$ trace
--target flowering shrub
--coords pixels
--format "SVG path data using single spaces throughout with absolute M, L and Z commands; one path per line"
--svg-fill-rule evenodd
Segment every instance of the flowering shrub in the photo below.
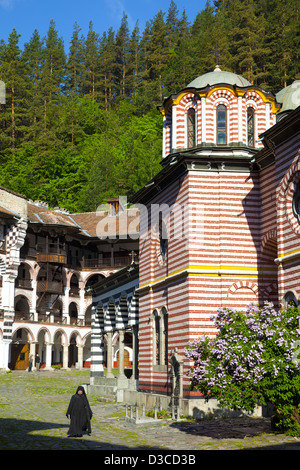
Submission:
M 194 361 L 194 365 L 188 372 L 192 387 L 198 389 L 207 401 L 211 398 L 217 398 L 221 406 L 233 409 L 241 409 L 252 412 L 257 404 L 265 405 L 271 403 L 274 409 L 273 421 L 277 428 L 290 434 L 300 436 L 300 353 L 298 359 L 297 354 L 300 349 L 300 334 L 299 325 L 300 311 L 296 308 L 290 307 L 285 310 L 276 311 L 272 303 L 265 302 L 264 307 L 260 308 L 250 305 L 245 313 L 228 308 L 219 309 L 216 316 L 212 318 L 218 331 L 216 337 L 211 341 L 205 336 L 190 343 L 185 352 L 187 358 Z

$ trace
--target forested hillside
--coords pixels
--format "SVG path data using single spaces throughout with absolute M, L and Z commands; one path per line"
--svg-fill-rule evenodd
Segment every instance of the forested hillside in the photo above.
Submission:
M 0 79 L 6 83 L 6 104 L 0 104 L 0 185 L 23 194 L 34 200 L 41 199 L 48 202 L 50 207 L 60 206 L 73 212 L 94 210 L 110 196 L 131 195 L 143 185 L 160 169 L 162 129 L 162 118 L 156 109 L 166 95 L 178 91 L 199 75 L 213 70 L 217 62 L 222 68 L 242 75 L 256 85 L 276 92 L 293 81 L 299 72 L 299 2 L 294 0 L 214 0 L 188 22 L 185 11 L 180 12 L 172 0 L 166 12 L 160 11 L 140 30 L 138 24 L 130 31 L 125 13 L 117 31 L 110 29 L 100 33 L 95 30 L 91 21 L 86 38 L 82 35 L 80 25 L 75 24 L 69 43 L 65 45 L 52 20 L 45 38 L 41 37 L 37 28 L 21 50 L 19 43 L 20 35 L 14 29 L 8 38 L 2 38 L 0 45 Z

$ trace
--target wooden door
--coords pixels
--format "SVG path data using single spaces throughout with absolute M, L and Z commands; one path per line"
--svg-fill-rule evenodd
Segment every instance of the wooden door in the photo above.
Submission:
M 14 345 L 14 355 L 13 353 L 15 360 L 14 369 L 17 370 L 25 370 L 28 368 L 29 364 L 29 344 L 21 344 L 19 345 Z

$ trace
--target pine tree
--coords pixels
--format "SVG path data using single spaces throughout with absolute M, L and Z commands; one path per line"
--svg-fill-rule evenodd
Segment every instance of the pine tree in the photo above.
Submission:
M 163 72 L 167 65 L 168 51 L 166 41 L 166 26 L 164 20 L 164 13 L 160 10 L 157 14 L 152 22 L 148 46 L 147 59 L 149 65 L 148 72 L 148 84 L 152 90 L 154 100 L 158 100 L 161 102 L 163 98 L 163 79 L 162 81 Z
M 79 35 L 81 30 L 76 21 L 73 28 L 73 33 L 71 38 L 70 45 L 69 54 L 66 66 L 67 83 L 66 84 L 66 92 L 72 96 L 82 96 L 83 91 L 82 89 L 82 85 L 84 66 L 84 37 Z
M 116 52 L 115 65 L 115 76 L 116 92 L 119 99 L 124 100 L 129 97 L 127 80 L 128 70 L 128 58 L 129 36 L 129 32 L 128 25 L 127 16 L 124 12 L 123 14 L 120 27 L 117 32 L 116 36 L 115 45 Z
M 19 40 L 20 36 L 14 28 L 12 32 L 9 36 L 7 44 L 1 40 L 0 51 L 0 79 L 5 83 L 6 89 L 6 103 L 1 105 L 1 114 L 0 114 L 2 133 L 1 138 L 1 150 L 7 149 L 7 151 L 14 152 L 26 129 L 25 121 L 27 116 L 28 96 L 28 82 L 26 78 L 25 65 L 19 46 Z
M 29 42 L 24 44 L 24 50 L 22 56 L 27 68 L 29 100 L 27 116 L 28 126 L 26 133 L 24 136 L 24 144 L 29 143 L 33 143 L 34 146 L 39 130 L 39 123 L 41 118 L 42 112 L 41 113 L 43 102 L 41 88 L 41 81 L 43 65 L 43 43 L 37 30 L 35 30 Z
M 139 27 L 137 22 L 132 32 L 129 43 L 128 48 L 128 74 L 129 76 L 127 81 L 128 85 L 129 94 L 132 100 L 135 101 L 138 87 L 139 77 Z
M 113 103 L 114 87 L 114 77 L 113 73 L 115 61 L 115 43 L 114 32 L 112 28 L 110 28 L 106 33 L 105 31 L 99 41 L 99 45 L 100 69 L 99 81 L 100 95 L 100 104 L 106 111 L 111 109 Z
M 84 63 L 85 75 L 83 82 L 84 82 L 84 94 L 93 100 L 98 99 L 99 93 L 99 72 L 100 74 L 99 65 L 99 36 L 94 30 L 92 20 L 89 24 L 89 29 L 85 43 L 85 47 L 84 51 L 85 59 Z

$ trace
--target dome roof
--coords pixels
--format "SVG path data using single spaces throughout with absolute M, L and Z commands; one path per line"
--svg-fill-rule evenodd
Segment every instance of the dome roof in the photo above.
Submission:
M 223 71 L 217 65 L 213 72 L 207 73 L 198 77 L 191 82 L 187 87 L 190 88 L 203 88 L 207 86 L 211 86 L 223 83 L 231 85 L 236 85 L 242 87 L 251 86 L 251 83 L 243 77 L 239 75 L 235 74 L 231 72 Z
M 276 101 L 282 104 L 281 110 L 280 108 L 280 113 L 285 111 L 292 110 L 296 109 L 300 104 L 300 80 L 295 80 L 292 84 L 284 88 L 276 94 Z

